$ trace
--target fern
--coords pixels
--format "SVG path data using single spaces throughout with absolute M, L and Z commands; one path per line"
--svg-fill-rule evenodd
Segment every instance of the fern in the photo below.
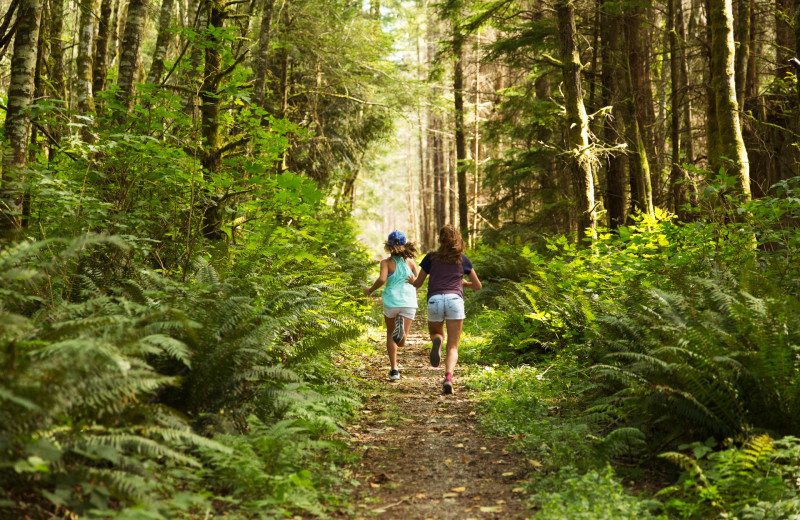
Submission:
M 598 331 L 593 342 L 594 356 L 604 360 L 592 368 L 592 372 L 618 396 L 617 403 L 627 410 L 627 416 L 649 425 L 646 430 L 654 434 L 659 424 L 681 424 L 685 436 L 714 435 L 720 438 L 739 435 L 754 427 L 789 433 L 800 425 L 800 384 L 796 375 L 800 363 L 791 345 L 800 344 L 800 305 L 793 297 L 785 295 L 754 296 L 746 291 L 729 289 L 713 280 L 697 279 L 691 281 L 686 295 L 655 290 L 642 294 L 632 293 L 618 313 L 600 316 L 597 321 Z

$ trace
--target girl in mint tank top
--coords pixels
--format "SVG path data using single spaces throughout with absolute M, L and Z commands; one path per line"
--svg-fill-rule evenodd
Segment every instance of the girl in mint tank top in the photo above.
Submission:
M 409 283 L 408 279 L 414 279 L 417 274 L 417 266 L 413 259 L 417 254 L 417 249 L 415 243 L 407 241 L 405 234 L 400 231 L 392 231 L 383 247 L 390 256 L 380 261 L 380 275 L 371 287 L 365 289 L 365 294 L 369 296 L 386 282 L 386 287 L 382 294 L 385 324 L 387 333 L 386 346 L 390 364 L 389 379 L 393 381 L 400 378 L 397 362 L 397 347 L 403 345 L 416 313 L 417 305 L 416 288 Z

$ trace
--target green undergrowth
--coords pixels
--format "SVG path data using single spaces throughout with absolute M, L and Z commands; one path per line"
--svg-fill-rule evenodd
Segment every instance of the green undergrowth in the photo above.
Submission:
M 347 484 L 353 456 L 346 448 L 344 425 L 364 399 L 348 365 L 335 362 L 342 351 L 364 349 L 363 329 L 375 321 L 360 295 L 370 261 L 355 241 L 353 227 L 336 222 L 320 206 L 289 225 L 265 229 L 245 244 L 210 249 L 187 266 L 155 271 L 142 263 L 139 250 L 125 238 L 97 235 L 19 242 L 0 251 L 0 498 L 2 516 L 36 518 L 65 517 L 144 519 L 209 518 L 269 519 L 322 514 L 344 501 L 338 490 Z
M 636 217 L 632 224 L 614 231 L 600 230 L 591 248 L 579 248 L 565 236 L 542 240 L 533 250 L 517 240 L 480 250 L 472 258 L 488 289 L 468 302 L 473 315 L 462 358 L 479 366 L 470 373 L 468 385 L 478 391 L 483 425 L 489 432 L 513 437 L 513 447 L 530 461 L 532 483 L 531 498 L 544 518 L 581 518 L 581 511 L 607 511 L 591 518 L 648 517 L 643 508 L 668 518 L 705 519 L 709 518 L 800 519 L 795 438 L 800 411 L 799 354 L 800 298 L 796 257 L 800 234 L 792 225 L 800 219 L 797 179 L 776 184 L 773 196 L 742 205 L 729 192 L 730 179 L 719 177 L 704 193 L 698 222 L 678 223 L 665 213 Z M 614 489 L 621 482 L 640 500 L 620 499 Z

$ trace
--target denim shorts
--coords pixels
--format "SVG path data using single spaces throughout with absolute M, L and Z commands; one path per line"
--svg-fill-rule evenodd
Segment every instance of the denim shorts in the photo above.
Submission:
M 438 294 L 430 297 L 428 301 L 428 322 L 442 322 L 445 320 L 463 320 L 466 318 L 464 308 L 464 301 L 462 297 L 457 294 Z
M 388 308 L 384 307 L 384 316 L 388 318 L 397 318 L 397 316 L 402 316 L 414 320 L 416 312 L 416 308 L 406 307 L 390 307 Z

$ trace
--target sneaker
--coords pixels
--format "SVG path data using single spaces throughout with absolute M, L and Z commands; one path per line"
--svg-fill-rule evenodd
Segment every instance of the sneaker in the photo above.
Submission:
M 442 386 L 442 393 L 445 395 L 451 395 L 454 393 L 453 389 L 453 385 L 451 381 L 447 380 L 444 380 Z
M 402 316 L 398 316 L 395 320 L 396 325 L 394 330 L 392 334 L 392 337 L 396 344 L 399 344 L 403 339 L 405 335 L 404 323 L 404 319 Z
M 391 369 L 389 372 L 389 378 L 391 381 L 395 381 L 400 379 L 400 375 L 399 370 L 395 369 Z
M 441 357 L 441 350 L 442 338 L 439 336 L 434 337 L 432 346 L 429 357 L 431 366 L 438 367 L 440 363 Z

